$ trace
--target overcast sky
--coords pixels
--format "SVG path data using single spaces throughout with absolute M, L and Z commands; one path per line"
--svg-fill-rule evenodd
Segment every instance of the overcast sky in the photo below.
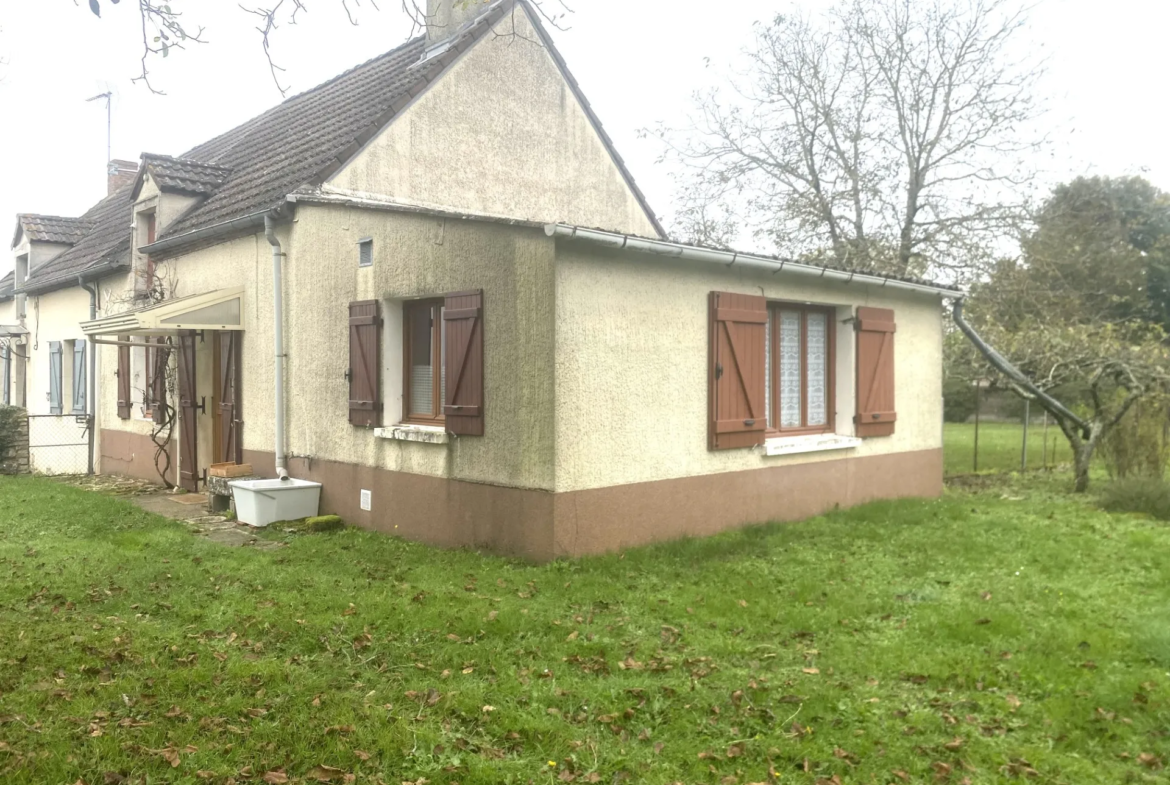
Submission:
M 185 8 L 192 24 L 204 24 L 207 43 L 150 63 L 158 96 L 130 80 L 138 73 L 140 49 L 135 3 L 104 4 L 104 19 L 94 18 L 84 0 L 0 0 L 0 215 L 5 233 L 14 230 L 16 212 L 79 215 L 105 194 L 106 118 L 102 102 L 86 103 L 86 98 L 108 90 L 113 92 L 113 157 L 136 160 L 143 151 L 176 155 L 280 102 L 251 21 L 234 0 L 172 0 L 172 7 Z M 574 0 L 566 31 L 553 34 L 569 65 L 656 211 L 666 218 L 673 208 L 669 173 L 655 163 L 660 151 L 656 141 L 638 138 L 638 130 L 660 122 L 683 124 L 695 89 L 711 82 L 750 40 L 752 23 L 793 8 L 789 0 L 640 0 Z M 1170 24 L 1170 3 L 1159 0 L 1039 0 L 1029 34 L 1050 60 L 1043 91 L 1050 107 L 1047 123 L 1056 135 L 1055 154 L 1042 162 L 1053 181 L 1084 173 L 1144 174 L 1159 186 L 1170 188 L 1170 155 L 1160 111 L 1165 74 L 1164 35 Z M 281 29 L 274 41 L 275 58 L 287 70 L 280 78 L 297 93 L 400 44 L 411 31 L 395 0 L 382 0 L 380 13 L 361 2 L 358 27 L 349 26 L 339 0 L 307 0 L 309 11 L 296 26 Z M 0 275 L 11 268 L 11 254 L 0 255 Z M 826 5 L 825 0 L 803 0 L 805 8 Z

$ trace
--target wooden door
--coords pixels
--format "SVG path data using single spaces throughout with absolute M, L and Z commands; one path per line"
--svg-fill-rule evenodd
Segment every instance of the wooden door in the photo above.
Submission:
M 196 382 L 196 354 L 195 333 L 187 332 L 179 336 L 178 366 L 180 449 L 180 485 L 188 491 L 197 492 L 200 475 L 198 463 L 198 423 L 197 418 L 199 410 Z
M 219 331 L 217 335 L 217 363 L 216 368 L 218 401 L 217 406 L 218 462 L 229 462 L 242 463 L 242 421 L 240 416 L 241 370 L 240 354 L 242 334 L 236 331 Z

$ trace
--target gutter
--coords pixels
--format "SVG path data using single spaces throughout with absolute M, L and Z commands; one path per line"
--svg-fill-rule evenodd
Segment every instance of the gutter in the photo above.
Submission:
M 89 340 L 88 359 L 88 388 L 87 392 L 88 402 L 88 462 L 87 473 L 91 476 L 95 474 L 95 440 L 97 403 L 96 396 L 96 368 L 97 352 L 94 340 L 91 336 Z M 97 315 L 98 293 L 96 286 L 91 283 L 86 283 L 84 276 L 78 275 L 78 285 L 90 294 L 90 321 L 95 320 Z
M 727 267 L 745 267 L 774 273 L 787 272 L 847 283 L 853 282 L 918 293 L 932 294 L 943 297 L 961 297 L 964 293 L 957 288 L 907 281 L 872 273 L 852 272 L 791 261 L 771 259 L 757 255 L 707 248 L 662 240 L 657 240 L 563 224 L 550 224 L 545 226 L 546 236 L 579 240 L 611 248 L 662 255 L 689 261 L 697 261 L 721 264 Z
M 175 236 L 167 237 L 145 246 L 141 246 L 139 250 L 148 253 L 160 253 L 193 242 L 230 233 L 237 230 L 251 228 L 255 229 L 264 226 L 271 211 L 265 210 Z
M 273 302 L 274 319 L 275 401 L 275 467 L 278 478 L 282 480 L 289 480 L 285 447 L 284 364 L 283 325 L 283 298 L 282 259 L 286 256 L 275 233 L 275 209 L 263 215 L 263 224 L 266 238 L 272 248 Z

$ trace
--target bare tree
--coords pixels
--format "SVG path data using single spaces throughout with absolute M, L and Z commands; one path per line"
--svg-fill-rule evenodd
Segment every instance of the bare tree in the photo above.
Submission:
M 697 112 L 689 128 L 658 128 L 672 158 L 683 164 L 682 215 L 695 214 L 696 199 L 721 202 L 726 212 L 745 216 L 746 227 L 793 252 L 821 255 L 840 265 L 904 274 L 942 269 L 969 270 L 974 258 L 985 258 L 1020 214 L 1014 190 L 1029 178 L 1024 159 L 1044 143 L 1027 129 L 1041 111 L 1032 93 L 1042 68 L 1014 57 L 1027 16 L 1010 0 L 843 0 L 823 16 L 779 16 L 770 24 L 757 26 L 754 46 L 747 52 L 749 67 L 726 87 L 696 96 Z
M 140 74 L 132 80 L 142 83 L 154 94 L 164 94 L 150 80 L 149 63 L 155 57 L 168 57 L 172 51 L 185 49 L 190 43 L 207 43 L 204 27 L 187 20 L 183 12 L 175 8 L 182 0 L 136 0 L 141 31 L 142 50 Z M 242 12 L 258 19 L 256 30 L 275 85 L 283 97 L 288 94 L 289 87 L 281 84 L 280 73 L 285 70 L 274 59 L 271 46 L 274 34 L 283 26 L 297 24 L 300 15 L 308 13 L 311 0 L 262 0 L 260 4 L 252 6 L 238 5 Z M 428 0 L 397 0 L 401 12 L 410 20 L 410 37 L 426 28 L 428 17 Z M 570 10 L 564 0 L 527 0 L 548 23 L 560 29 Z M 358 9 L 364 8 L 362 0 L 331 0 L 344 12 L 349 23 L 355 26 L 359 24 Z M 101 16 L 102 0 L 88 0 L 88 6 L 94 15 Z M 454 0 L 457 5 L 470 6 L 483 0 Z M 380 10 L 377 0 L 364 0 L 374 11 Z M 116 5 L 121 0 L 103 0 Z

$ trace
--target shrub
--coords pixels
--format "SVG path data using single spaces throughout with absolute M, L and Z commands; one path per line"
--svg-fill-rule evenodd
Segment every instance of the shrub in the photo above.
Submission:
M 1100 447 L 1100 455 L 1111 477 L 1121 479 L 1136 477 L 1163 478 L 1170 455 L 1170 396 L 1160 394 L 1138 402 L 1104 439 Z
M 1170 521 L 1170 483 L 1149 476 L 1115 480 L 1103 486 L 1100 496 L 1100 504 L 1103 509 L 1110 512 L 1140 513 L 1148 515 L 1158 520 Z

